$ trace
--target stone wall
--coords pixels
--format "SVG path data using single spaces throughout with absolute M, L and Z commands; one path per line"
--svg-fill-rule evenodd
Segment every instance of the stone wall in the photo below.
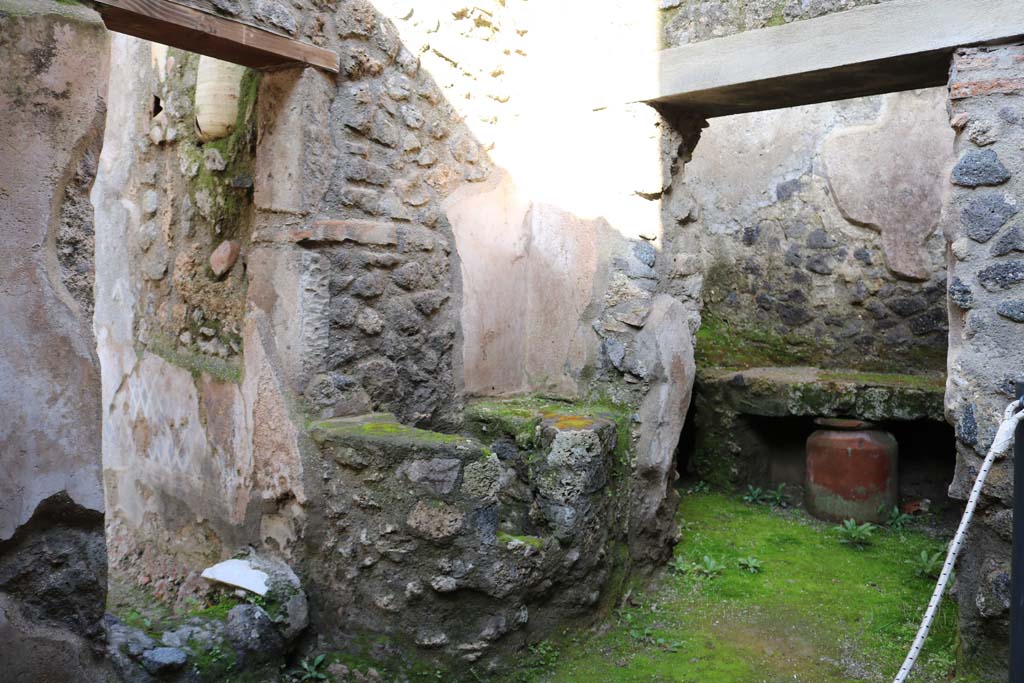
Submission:
M 644 409 L 636 428 L 638 485 L 645 487 L 638 519 L 657 517 L 659 531 L 635 546 L 638 554 L 664 555 L 670 537 L 672 456 L 693 377 L 689 319 L 676 303 L 656 296 L 661 235 L 659 194 L 664 186 L 658 114 L 639 104 L 594 112 L 552 78 L 537 79 L 561 60 L 568 7 L 531 8 L 520 1 L 482 10 L 454 2 L 415 9 L 397 2 L 356 2 L 330 12 L 304 13 L 341 55 L 341 76 L 293 69 L 245 80 L 238 126 L 226 142 L 203 142 L 192 124 L 195 58 L 121 38 L 114 44 L 120 71 L 111 80 L 118 111 L 111 119 L 97 202 L 101 219 L 97 327 L 104 370 L 105 458 L 112 558 L 136 579 L 154 581 L 163 597 L 186 596 L 198 586 L 187 578 L 205 565 L 250 543 L 288 553 L 303 526 L 304 490 L 305 420 L 391 411 L 405 424 L 450 430 L 460 423 L 462 394 L 544 393 L 568 398 L 599 394 Z M 638 16 L 631 3 L 620 3 L 614 22 L 592 19 L 595 29 L 625 40 Z M 224 274 L 213 272 L 212 254 L 225 240 L 237 244 L 237 263 Z M 596 134 L 608 144 L 594 150 Z
M 450 677 L 490 677 L 514 667 L 516 651 L 555 634 L 570 621 L 590 618 L 611 606 L 620 593 L 627 568 L 625 541 L 629 489 L 622 427 L 628 425 L 629 415 L 613 408 L 529 400 L 475 402 L 467 409 L 467 437 L 403 427 L 387 414 L 327 420 L 313 424 L 312 434 L 324 457 L 314 466 L 321 489 L 311 502 L 309 578 L 315 596 L 311 615 L 322 649 L 342 651 L 345 662 L 370 658 L 399 679 L 419 680 L 438 670 Z
M 937 89 L 714 119 L 704 133 L 682 183 L 686 199 L 675 205 L 666 220 L 680 226 L 679 257 L 674 265 L 677 278 L 701 269 L 700 288 L 683 280 L 672 293 L 686 297 L 699 288 L 704 305 L 700 350 L 703 363 L 714 365 L 810 365 L 867 369 L 879 371 L 937 373 L 944 368 L 946 337 L 944 246 L 938 231 L 945 175 L 951 162 L 952 136 L 946 118 L 943 92 Z
M 942 204 L 943 178 L 951 161 L 952 135 L 947 122 L 941 89 L 730 117 L 712 122 L 687 170 L 686 184 L 697 208 L 689 215 L 705 266 L 704 285 L 706 359 L 714 365 L 743 364 L 743 359 L 730 358 L 729 341 L 752 337 L 751 363 L 870 369 L 875 371 L 937 373 L 944 368 L 946 339 L 943 240 L 937 230 Z
M 956 427 L 958 460 L 951 495 L 966 499 L 1007 404 L 1014 398 L 1013 381 L 1021 379 L 1022 356 L 1018 326 L 1023 320 L 1020 282 L 1024 282 L 1024 262 L 1017 258 L 1024 247 L 1020 209 L 1024 200 L 1024 175 L 1019 151 L 1024 140 L 1024 90 L 1021 85 L 1024 46 L 1014 45 L 991 48 L 964 48 L 955 54 L 950 77 L 951 123 L 957 131 L 958 161 L 951 175 L 952 188 L 945 207 L 944 232 L 949 245 L 950 356 L 946 401 L 946 417 Z M 1009 589 L 1009 557 L 1012 528 L 1013 464 L 1007 458 L 997 462 L 990 473 L 967 545 L 959 564 L 955 595 L 960 606 L 961 628 L 967 664 L 996 680 L 1004 680 L 1007 660 Z
M 656 17 L 630 2 L 610 2 L 595 14 L 585 3 L 506 3 L 470 8 L 455 2 L 412 8 L 408 3 L 381 2 L 377 6 L 394 19 L 404 43 L 442 86 L 448 101 L 485 150 L 494 170 L 486 182 L 459 187 L 442 204 L 454 233 L 461 278 L 461 378 L 466 394 L 491 396 L 534 392 L 566 398 L 599 396 L 638 409 L 631 437 L 635 445 L 631 546 L 637 558 L 664 557 L 675 535 L 672 484 L 675 474 L 672 456 L 686 411 L 693 376 L 691 332 L 695 322 L 694 310 L 660 293 L 668 259 L 660 209 L 670 173 L 662 151 L 667 130 L 657 113 L 644 106 L 596 101 L 602 75 L 587 58 L 594 44 L 613 44 L 626 51 L 653 48 Z
M 334 25 L 330 13 L 310 10 L 302 0 L 182 0 L 180 4 L 188 5 L 203 12 L 236 20 L 279 34 L 326 47 L 332 41 Z
M 94 177 L 102 131 L 107 68 L 107 36 L 96 14 L 82 7 L 54 2 L 7 0 L 0 2 L 0 55 L 5 67 L 0 90 L 0 109 L 4 114 L 0 152 L 0 218 L 3 236 L 0 251 L 0 445 L 0 659 L 10 680 L 47 680 L 70 677 L 83 681 L 104 680 L 104 668 L 94 654 L 101 649 L 106 566 L 103 548 L 103 500 L 100 476 L 100 381 L 91 332 L 93 223 L 88 193 Z
M 952 141 L 941 88 L 712 119 L 691 160 L 677 177 L 665 214 L 666 229 L 677 230 L 669 293 L 702 306 L 702 330 L 697 344 L 701 364 L 715 366 L 800 365 L 896 372 L 938 373 L 944 370 L 946 339 L 944 238 L 938 232 L 946 174 L 952 162 Z M 662 3 L 663 41 L 672 46 L 847 9 L 862 3 L 682 3 Z

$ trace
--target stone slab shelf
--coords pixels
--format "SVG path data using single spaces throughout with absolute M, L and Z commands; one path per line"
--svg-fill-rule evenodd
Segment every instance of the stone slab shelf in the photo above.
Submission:
M 903 375 L 820 369 L 808 367 L 769 367 L 740 370 L 715 368 L 703 368 L 698 371 L 699 392 L 707 399 L 713 397 L 716 404 L 742 414 L 770 417 L 801 416 L 849 417 L 875 421 L 894 420 L 944 420 L 943 406 L 945 379 L 940 376 Z

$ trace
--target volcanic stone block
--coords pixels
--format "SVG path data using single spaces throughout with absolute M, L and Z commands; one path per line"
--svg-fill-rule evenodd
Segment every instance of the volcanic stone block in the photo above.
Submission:
M 1019 323 L 1024 323 L 1024 301 L 1018 300 L 999 302 L 996 310 L 999 315 Z
M 991 291 L 1005 290 L 1020 282 L 1024 282 L 1024 261 L 1018 260 L 1010 260 L 996 263 L 981 270 L 978 274 L 978 279 L 985 289 Z
M 962 222 L 969 237 L 976 242 L 984 243 L 991 239 L 1008 220 L 1018 212 L 1017 202 L 1001 193 L 995 192 L 990 192 L 981 195 L 971 201 L 962 212 Z
M 968 150 L 954 168 L 952 174 L 952 180 L 955 184 L 967 187 L 976 187 L 984 185 L 992 186 L 1004 183 L 1012 176 L 999 159 L 995 151 L 990 149 L 983 150 Z

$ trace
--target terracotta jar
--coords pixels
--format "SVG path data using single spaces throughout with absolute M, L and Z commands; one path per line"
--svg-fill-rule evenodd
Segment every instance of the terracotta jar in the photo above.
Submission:
M 820 427 L 807 439 L 806 450 L 805 504 L 809 512 L 817 517 L 838 522 L 852 517 L 860 523 L 881 521 L 898 502 L 898 444 L 893 436 L 868 422 L 848 419 L 820 418 L 814 421 Z
M 235 127 L 238 114 L 241 81 L 245 73 L 245 67 L 202 55 L 199 60 L 196 79 L 195 100 L 195 120 L 200 138 L 204 141 L 212 141 L 229 135 Z

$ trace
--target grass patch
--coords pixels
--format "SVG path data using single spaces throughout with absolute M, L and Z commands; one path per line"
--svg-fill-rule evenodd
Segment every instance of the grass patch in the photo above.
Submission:
M 564 641 L 550 666 L 523 679 L 538 683 L 770 683 L 846 683 L 855 680 L 883 683 L 891 681 L 913 638 L 934 583 L 915 574 L 915 557 L 941 548 L 943 543 L 911 529 L 900 533 L 879 531 L 870 547 L 858 551 L 840 544 L 832 526 L 812 519 L 800 510 L 781 510 L 746 504 L 735 498 L 713 493 L 694 493 L 684 497 L 680 507 L 683 535 L 673 567 L 654 588 L 633 598 L 632 606 L 618 611 L 610 622 L 590 636 Z M 972 683 L 973 679 L 952 677 L 956 638 L 956 608 L 946 600 L 912 679 L 917 683 Z M 725 567 L 719 572 L 698 571 L 706 557 Z M 754 557 L 761 565 L 756 573 L 740 567 Z

